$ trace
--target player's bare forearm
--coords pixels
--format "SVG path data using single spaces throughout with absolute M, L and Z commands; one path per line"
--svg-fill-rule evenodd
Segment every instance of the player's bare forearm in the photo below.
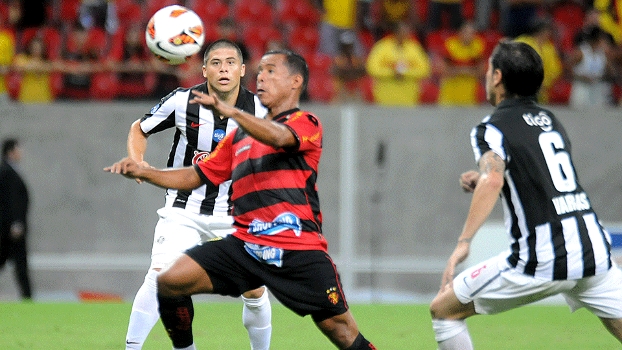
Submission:
M 104 171 L 122 175 L 129 178 L 146 181 L 156 186 L 164 188 L 171 188 L 185 190 L 191 190 L 200 186 L 202 183 L 201 179 L 193 167 L 162 169 L 157 169 L 150 167 L 143 167 L 130 158 L 125 158 L 111 166 L 104 168 Z
M 284 148 L 296 146 L 297 141 L 290 129 L 283 125 L 267 119 L 260 119 L 238 109 L 236 109 L 234 113 L 230 116 L 253 138 L 267 145 L 277 148 Z
M 479 163 L 480 175 L 474 190 L 468 215 L 461 234 L 458 240 L 469 242 L 486 220 L 492 211 L 499 197 L 499 195 L 504 183 L 504 179 L 505 163 L 495 152 L 489 151 L 482 156 Z

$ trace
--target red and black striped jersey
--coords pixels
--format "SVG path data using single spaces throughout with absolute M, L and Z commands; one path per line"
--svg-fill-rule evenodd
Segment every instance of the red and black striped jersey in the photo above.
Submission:
M 319 162 L 322 149 L 322 127 L 320 122 L 313 114 L 295 109 L 276 116 L 273 121 L 283 124 L 289 128 L 298 140 L 297 146 L 290 149 L 276 149 L 252 138 L 240 128 L 235 132 L 227 135 L 210 156 L 194 166 L 205 183 L 218 184 L 231 178 L 235 236 L 247 242 L 291 250 L 327 250 L 327 243 L 321 232 L 322 218 L 316 181 Z
M 209 155 L 224 136 L 237 128 L 237 123 L 229 118 L 221 118 L 214 115 L 211 109 L 189 102 L 192 97 L 191 89 L 207 92 L 207 85 L 203 83 L 190 88 L 178 88 L 165 97 L 142 118 L 140 124 L 142 131 L 148 134 L 154 134 L 171 128 L 175 128 L 172 146 L 168 158 L 167 167 L 176 167 L 191 166 Z M 208 215 L 228 215 L 230 211 L 229 190 L 230 182 L 224 182 L 218 186 L 207 184 L 191 191 L 185 191 L 173 189 L 167 189 L 165 206 L 182 208 L 192 212 Z M 261 104 L 256 96 L 248 90 L 241 88 L 236 102 L 236 107 L 263 119 L 267 112 L 266 108 Z

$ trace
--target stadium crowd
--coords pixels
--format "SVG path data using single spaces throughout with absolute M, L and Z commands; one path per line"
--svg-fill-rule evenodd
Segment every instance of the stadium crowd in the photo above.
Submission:
M 540 98 L 543 103 L 569 105 L 577 108 L 600 105 L 620 106 L 622 93 L 622 0 L 520 0 L 506 1 L 482 0 L 200 0 L 0 0 L 0 96 L 23 102 L 40 103 L 62 100 L 90 99 L 99 100 L 158 99 L 176 86 L 190 86 L 203 81 L 201 74 L 201 55 L 196 55 L 182 65 L 170 66 L 157 60 L 145 46 L 144 29 L 149 19 L 159 8 L 178 3 L 194 10 L 203 20 L 206 27 L 206 44 L 224 36 L 239 43 L 246 55 L 247 73 L 244 82 L 251 91 L 254 87 L 254 67 L 265 50 L 286 47 L 298 52 L 307 59 L 311 74 L 306 99 L 316 102 L 329 103 L 356 101 L 386 105 L 436 104 L 443 106 L 477 105 L 486 102 L 483 84 L 488 55 L 498 40 L 505 37 L 529 43 L 542 56 L 545 67 L 545 78 Z

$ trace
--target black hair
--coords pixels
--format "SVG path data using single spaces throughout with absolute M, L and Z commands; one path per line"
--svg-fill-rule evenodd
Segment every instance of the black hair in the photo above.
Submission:
M 506 92 L 506 97 L 519 96 L 535 96 L 538 92 L 541 86 L 544 76 L 544 72 L 542 60 L 538 53 L 529 45 L 523 42 L 509 41 L 502 41 L 494 48 L 492 55 L 491 64 L 493 70 L 499 69 L 502 74 L 501 80 Z
M 244 62 L 244 58 L 241 50 L 239 46 L 234 42 L 230 40 L 226 39 L 219 39 L 209 44 L 205 50 L 203 61 L 206 63 L 210 52 L 216 49 L 226 47 L 230 48 L 235 49 L 239 57 L 241 62 Z
M 296 74 L 300 74 L 303 78 L 303 82 L 301 92 L 303 95 L 307 88 L 309 79 L 309 70 L 308 65 L 304 57 L 297 53 L 286 49 L 281 50 L 274 50 L 266 52 L 264 55 L 279 54 L 284 55 L 286 59 L 286 65 L 290 73 Z
M 9 153 L 15 149 L 19 144 L 18 140 L 15 138 L 8 138 L 3 141 L 2 146 L 2 158 L 3 160 L 7 158 L 8 154 Z

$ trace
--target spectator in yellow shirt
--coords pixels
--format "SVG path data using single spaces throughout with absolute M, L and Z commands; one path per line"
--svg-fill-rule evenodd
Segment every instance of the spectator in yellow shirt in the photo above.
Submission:
M 478 103 L 477 96 L 477 91 L 480 85 L 483 80 L 486 66 L 485 48 L 485 41 L 476 32 L 473 22 L 465 20 L 458 33 L 447 38 L 444 47 L 444 56 L 440 65 L 440 74 L 441 78 L 439 92 L 439 105 L 446 106 L 457 106 L 474 105 Z
M 28 44 L 26 52 L 16 55 L 14 63 L 14 70 L 21 75 L 21 82 L 17 100 L 26 103 L 48 103 L 53 101 L 55 97 L 53 92 L 52 83 L 52 71 L 57 68 L 57 64 L 47 59 L 45 44 L 41 38 L 36 36 Z
M 533 28 L 530 34 L 524 34 L 516 38 L 515 41 L 524 42 L 531 46 L 540 56 L 543 62 L 544 70 L 544 77 L 539 96 L 539 103 L 549 103 L 549 90 L 562 73 L 562 62 L 559 54 L 552 40 L 553 26 L 547 19 L 540 19 L 534 22 Z
M 373 93 L 375 102 L 381 105 L 410 106 L 418 104 L 420 92 L 419 80 L 429 76 L 431 70 L 428 56 L 418 41 L 412 34 L 407 23 L 399 22 L 394 29 L 393 34 L 389 35 L 375 43 L 368 56 L 366 64 L 367 73 L 373 78 Z
M 9 28 L 4 26 L 4 18 L 0 14 L 0 101 L 8 101 L 8 95 L 7 78 L 10 71 L 10 67 L 14 56 L 16 43 L 13 32 Z

